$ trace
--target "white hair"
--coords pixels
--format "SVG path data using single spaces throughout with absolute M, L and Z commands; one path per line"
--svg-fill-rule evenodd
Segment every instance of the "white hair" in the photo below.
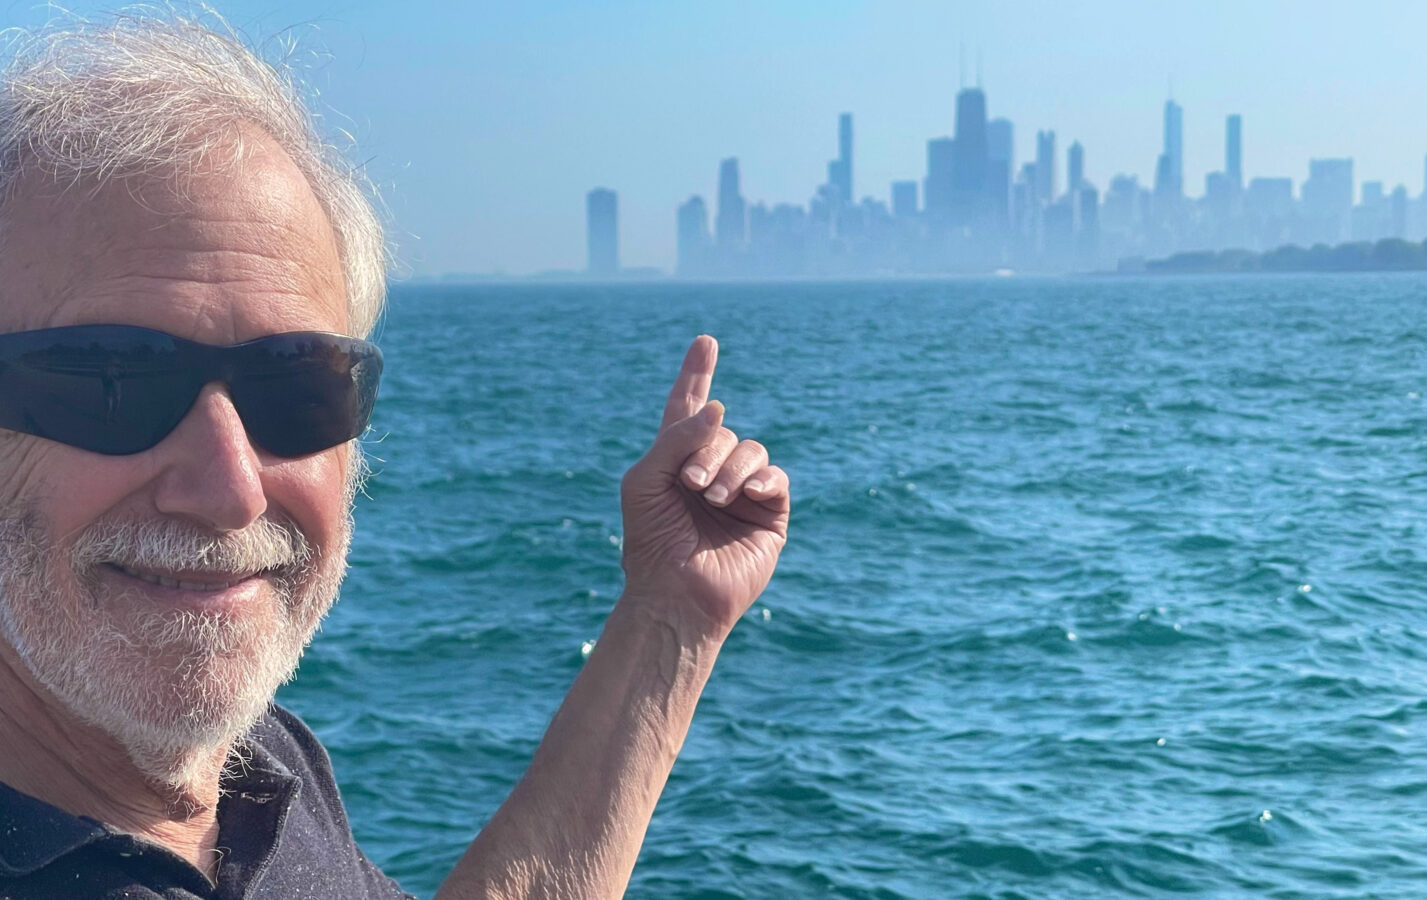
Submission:
M 4 223 L 4 203 L 21 180 L 36 175 L 60 182 L 84 180 L 101 183 L 117 178 L 182 173 L 213 162 L 218 154 L 243 153 L 243 129 L 256 127 L 267 135 L 293 160 L 331 221 L 344 271 L 352 333 L 365 337 L 374 329 L 385 299 L 386 252 L 382 227 L 369 196 L 369 182 L 335 145 L 323 139 L 288 63 L 265 61 L 247 47 L 215 13 L 205 12 L 201 21 L 163 9 L 130 9 L 100 23 L 71 18 L 34 31 L 10 31 L 10 61 L 0 79 L 0 228 Z

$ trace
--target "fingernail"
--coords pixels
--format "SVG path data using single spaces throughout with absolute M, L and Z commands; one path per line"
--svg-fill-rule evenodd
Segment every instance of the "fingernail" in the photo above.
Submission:
M 695 465 L 691 465 L 684 470 L 687 478 L 696 486 L 701 488 L 709 481 L 709 474 L 707 470 L 701 466 Z
M 760 480 L 750 479 L 745 482 L 745 489 L 754 492 L 761 492 L 765 486 Z
M 718 505 L 725 503 L 728 497 L 728 490 L 723 484 L 717 484 L 707 490 L 704 495 L 709 502 Z
M 712 400 L 707 403 L 702 412 L 705 420 L 708 424 L 713 424 L 719 421 L 725 412 L 725 408 L 721 402 L 716 400 Z

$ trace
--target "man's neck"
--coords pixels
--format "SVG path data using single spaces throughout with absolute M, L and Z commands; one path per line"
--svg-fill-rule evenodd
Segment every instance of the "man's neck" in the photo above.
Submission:
M 117 829 L 157 843 L 192 863 L 212 880 L 216 875 L 218 826 L 216 817 L 220 777 L 228 750 L 220 749 L 198 763 L 199 776 L 182 789 L 160 784 L 137 769 L 123 747 L 108 734 L 82 722 L 67 711 L 51 693 L 36 683 L 11 647 L 0 641 L 0 782 L 75 815 L 89 816 Z

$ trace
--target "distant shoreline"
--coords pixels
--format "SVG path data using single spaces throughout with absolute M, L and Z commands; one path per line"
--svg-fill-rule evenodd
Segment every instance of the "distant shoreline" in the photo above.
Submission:
M 1338 273 L 1410 271 L 1427 271 L 1427 241 L 1420 243 L 1397 239 L 1384 239 L 1376 242 L 1361 241 L 1335 245 L 1317 244 L 1307 247 L 1289 244 L 1261 254 L 1246 250 L 1203 251 L 1179 253 L 1162 259 L 1144 261 L 1142 266 L 1122 262 L 1119 274 L 1147 275 L 1168 274 Z
M 1335 245 L 1317 244 L 1307 247 L 1289 244 L 1261 253 L 1241 249 L 1181 252 L 1161 259 L 1125 258 L 1115 270 L 1055 272 L 1006 269 L 982 272 L 897 272 L 821 277 L 806 276 L 729 278 L 683 277 L 654 268 L 630 269 L 612 277 L 596 277 L 570 269 L 519 275 L 504 274 L 456 273 L 400 279 L 397 283 L 428 286 L 533 285 L 629 286 L 634 285 L 887 282 L 946 281 L 1015 278 L 1068 278 L 1217 274 L 1315 274 L 1391 272 L 1427 272 L 1427 241 L 1413 242 L 1400 239 L 1385 239 L 1374 242 L 1352 242 Z
M 832 278 L 804 278 L 693 279 L 668 275 L 658 278 L 627 280 L 569 278 L 551 279 L 534 276 L 518 276 L 463 278 L 419 277 L 392 281 L 392 288 L 418 287 L 425 288 L 580 288 L 643 289 L 704 286 L 753 287 L 769 285 L 826 285 L 847 284 L 1006 281 L 1036 281 L 1062 279 L 1087 280 L 1151 279 L 1184 276 L 1243 275 L 1248 276 L 1381 274 L 1427 272 L 1425 267 L 1419 268 L 1301 269 L 1217 269 L 1211 268 L 1107 270 L 1064 273 L 1018 272 L 1010 276 L 995 276 L 991 274 L 954 274 L 890 275 Z

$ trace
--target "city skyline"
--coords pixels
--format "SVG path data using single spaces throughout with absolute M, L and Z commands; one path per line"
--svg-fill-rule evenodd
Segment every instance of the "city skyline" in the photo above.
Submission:
M 353 133 L 357 157 L 382 191 L 400 271 L 416 275 L 582 269 L 587 265 L 583 194 L 598 185 L 619 191 L 621 263 L 671 269 L 675 259 L 674 210 L 691 193 L 715 197 L 719 159 L 739 157 L 744 194 L 767 201 L 805 203 L 836 151 L 838 113 L 855 112 L 855 187 L 884 197 L 892 181 L 921 177 L 928 137 L 953 133 L 957 88 L 975 80 L 978 56 L 991 117 L 1014 120 L 1016 161 L 1032 159 L 1037 129 L 1057 132 L 1059 158 L 1075 139 L 1085 148 L 1085 177 L 1103 188 L 1115 172 L 1133 172 L 1149 184 L 1162 142 L 1162 103 L 1170 89 L 1184 109 L 1184 183 L 1199 194 L 1206 173 L 1221 168 L 1224 114 L 1244 115 L 1243 176 L 1286 175 L 1301 183 L 1310 158 L 1354 157 L 1357 175 L 1418 191 L 1427 123 L 1410 112 L 1427 107 L 1427 83 L 1420 79 L 1418 35 L 1427 32 L 1427 6 L 1367 0 L 1348 9 L 1322 1 L 1151 5 L 1115 0 L 1062 4 L 1032 0 L 864 0 L 772 0 L 707 4 L 559 0 L 536 5 L 434 2 L 409 11 L 359 0 L 215 0 L 232 24 L 279 54 L 289 38 L 329 111 L 328 128 Z M 41 5 L 11 0 L 0 25 L 33 25 L 53 14 Z M 75 0 L 65 5 L 85 15 L 114 4 Z
M 1013 154 L 1015 125 L 1008 118 L 989 119 L 988 94 L 978 85 L 957 92 L 955 135 L 929 138 L 919 200 L 916 180 L 894 180 L 884 198 L 869 190 L 857 201 L 852 181 L 854 167 L 853 114 L 838 115 L 837 158 L 827 163 L 827 178 L 804 204 L 770 203 L 742 196 L 738 158 L 720 162 L 715 227 L 710 231 L 704 198 L 694 194 L 677 210 L 677 276 L 698 278 L 857 277 L 896 274 L 1142 270 L 1148 260 L 1181 254 L 1230 250 L 1263 252 L 1291 245 L 1311 246 L 1427 236 L 1427 182 L 1419 194 L 1372 179 L 1355 180 L 1353 158 L 1309 159 L 1309 175 L 1297 189 L 1291 176 L 1255 177 L 1243 183 L 1243 116 L 1234 112 L 1224 118 L 1221 168 L 1206 174 L 1202 195 L 1190 194 L 1184 178 L 1184 107 L 1171 97 L 1163 105 L 1161 144 L 1150 186 L 1131 173 L 1117 173 L 1103 190 L 1085 177 L 1085 147 L 1077 140 L 1064 150 L 1064 182 L 1054 130 L 1036 130 L 1034 159 L 1017 166 Z M 603 225 L 590 218 L 591 254 Z
M 1296 172 L 1244 174 L 1244 115 L 1236 112 L 1223 115 L 1220 168 L 1200 162 L 1203 181 L 1197 192 L 1191 178 L 1186 176 L 1184 107 L 1171 93 L 1162 106 L 1161 148 L 1147 174 L 1143 171 L 1119 171 L 1098 181 L 1085 176 L 1085 144 L 1071 136 L 1069 148 L 1058 144 L 1055 129 L 1035 129 L 1031 160 L 1024 167 L 1039 170 L 1036 187 L 1042 197 L 1063 197 L 1062 190 L 1078 190 L 1081 185 L 1095 187 L 1102 200 L 1107 184 L 1129 178 L 1153 196 L 1170 196 L 1211 205 L 1226 189 L 1245 196 L 1270 197 L 1267 201 L 1315 204 L 1314 186 L 1330 182 L 1346 186 L 1347 208 L 1389 202 L 1403 193 L 1415 204 L 1402 226 L 1365 240 L 1427 232 L 1427 144 L 1417 155 L 1416 177 L 1395 183 L 1362 171 L 1356 164 L 1357 154 L 1321 158 L 1305 157 Z M 872 186 L 854 189 L 857 200 L 882 202 L 891 214 L 913 202 L 925 204 L 928 192 L 945 191 L 948 198 L 967 189 L 953 183 L 967 168 L 955 134 L 961 134 L 966 102 L 980 105 L 968 118 L 980 122 L 985 133 L 971 135 L 981 148 L 976 157 L 1017 160 L 1013 124 L 1005 117 L 989 118 L 984 90 L 979 84 L 956 91 L 955 127 L 951 133 L 926 139 L 927 161 L 922 176 L 893 179 L 880 192 Z M 827 162 L 827 181 L 812 188 L 814 206 L 819 192 L 845 179 L 851 184 L 852 161 L 848 152 L 855 113 L 838 113 L 838 158 Z M 738 195 L 746 213 L 750 204 L 777 207 L 808 205 L 794 200 L 774 200 Z M 1166 255 L 1188 249 L 1202 249 L 1200 244 L 1169 244 L 1154 248 Z M 1343 234 L 1328 239 L 1345 242 L 1355 239 L 1351 217 L 1345 213 Z M 678 274 L 677 247 L 675 263 L 666 267 L 645 265 L 633 267 L 645 273 L 661 268 L 668 274 Z M 720 162 L 721 173 L 732 163 L 743 173 L 741 157 L 727 157 Z M 676 232 L 682 233 L 686 222 L 681 204 L 676 210 Z M 1277 246 L 1249 240 L 1241 246 L 1265 250 Z M 1218 250 L 1241 245 L 1212 242 L 1204 246 Z M 725 190 L 722 176 L 715 197 Z M 1295 237 L 1286 233 L 1283 243 L 1292 243 Z M 1003 171 L 1002 175 L 1014 179 L 1014 171 Z M 688 198 L 703 203 L 701 193 Z M 1310 236 L 1306 243 L 1319 243 Z

